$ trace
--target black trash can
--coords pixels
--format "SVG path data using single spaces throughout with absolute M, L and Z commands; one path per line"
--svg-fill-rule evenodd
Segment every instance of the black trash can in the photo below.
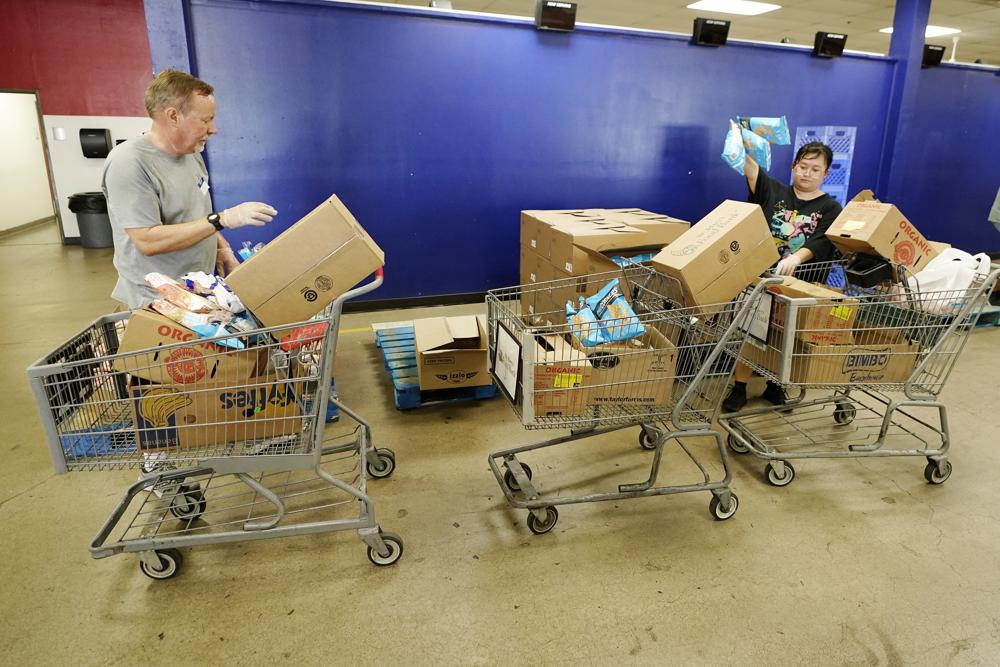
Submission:
M 113 236 L 104 192 L 85 192 L 74 194 L 68 198 L 70 211 L 76 214 L 80 233 L 81 245 L 88 248 L 105 248 L 113 246 Z

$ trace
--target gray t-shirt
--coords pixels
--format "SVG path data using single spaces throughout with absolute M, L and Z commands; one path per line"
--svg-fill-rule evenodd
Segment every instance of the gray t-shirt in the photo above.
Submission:
M 173 157 L 157 149 L 145 135 L 120 144 L 111 151 L 105 164 L 101 186 L 107 200 L 115 247 L 114 264 L 120 277 L 111 295 L 132 309 L 143 307 L 158 297 L 156 292 L 144 284 L 146 273 L 158 272 L 175 279 L 190 271 L 214 272 L 217 242 L 214 235 L 187 249 L 145 257 L 135 246 L 125 230 L 131 228 L 154 227 L 161 224 L 176 224 L 203 218 L 213 211 L 208 185 L 208 173 L 202 157 L 196 153 Z

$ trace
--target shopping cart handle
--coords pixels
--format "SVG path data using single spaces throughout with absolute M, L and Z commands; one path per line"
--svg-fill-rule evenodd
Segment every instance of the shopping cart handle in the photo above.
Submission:
M 375 273 L 375 277 L 372 281 L 345 293 L 338 297 L 335 302 L 338 306 L 344 302 L 373 291 L 383 284 L 384 276 L 384 267 L 379 267 Z

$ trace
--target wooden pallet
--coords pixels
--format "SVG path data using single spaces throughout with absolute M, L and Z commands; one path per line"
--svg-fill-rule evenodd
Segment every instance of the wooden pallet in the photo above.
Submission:
M 384 367 L 393 383 L 396 407 L 401 410 L 407 410 L 435 404 L 492 398 L 496 396 L 498 392 L 496 385 L 436 390 L 421 390 L 419 386 L 413 328 L 412 323 L 393 323 L 394 326 L 382 326 L 375 328 L 375 341 L 383 356 Z

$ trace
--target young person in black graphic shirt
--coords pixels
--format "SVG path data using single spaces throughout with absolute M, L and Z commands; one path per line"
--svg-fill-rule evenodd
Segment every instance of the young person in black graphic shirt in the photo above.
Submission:
M 807 281 L 819 281 L 825 278 L 809 268 L 812 263 L 829 261 L 837 257 L 837 250 L 826 237 L 825 232 L 839 214 L 842 208 L 838 202 L 820 189 L 832 161 L 832 149 L 820 142 L 812 142 L 804 145 L 798 150 L 792 165 L 792 185 L 785 184 L 773 178 L 748 156 L 743 166 L 750 192 L 750 200 L 762 207 L 781 258 L 775 268 L 776 274 L 793 275 Z M 724 412 L 735 412 L 743 408 L 747 401 L 746 386 L 752 375 L 752 368 L 740 363 L 734 371 L 735 385 L 723 403 Z M 780 386 L 769 381 L 762 396 L 773 404 L 782 404 L 786 401 L 785 393 Z

